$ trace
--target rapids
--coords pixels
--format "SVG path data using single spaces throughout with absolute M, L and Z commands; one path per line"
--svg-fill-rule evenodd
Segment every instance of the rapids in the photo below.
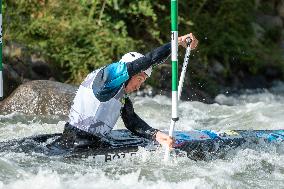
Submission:
M 194 161 L 184 157 L 174 157 L 167 163 L 163 162 L 163 150 L 150 152 L 140 149 L 138 156 L 106 163 L 104 164 L 96 162 L 90 157 L 82 159 L 67 160 L 56 157 L 47 157 L 41 154 L 35 154 L 29 155 L 24 153 L 0 152 L 0 188 L 42 189 L 46 188 L 50 189 L 73 188 L 79 189 L 92 188 L 112 188 L 119 189 L 130 188 L 134 189 L 157 188 L 167 189 L 172 188 L 184 189 L 197 188 L 203 189 L 214 188 L 284 188 L 284 153 L 279 153 L 274 148 L 261 150 L 243 149 L 227 155 L 224 159 L 218 159 L 210 161 Z M 248 90 L 232 95 L 218 95 L 215 100 L 217 103 L 208 105 L 200 102 L 183 102 L 179 103 L 180 120 L 176 126 L 177 130 L 210 129 L 219 131 L 231 129 L 284 129 L 284 83 L 279 83 L 269 90 Z M 60 116 L 29 116 L 17 113 L 7 115 L 0 115 L 0 141 L 6 141 L 10 139 L 20 138 L 37 134 L 61 132 L 65 122 Z M 157 96 L 153 98 L 143 97 L 134 98 L 135 111 L 153 127 L 167 130 L 170 124 L 171 112 L 171 99 L 164 96 Z M 115 128 L 125 128 L 120 119 Z

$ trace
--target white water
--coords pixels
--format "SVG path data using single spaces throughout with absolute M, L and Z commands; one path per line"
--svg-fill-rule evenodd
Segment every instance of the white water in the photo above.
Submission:
M 49 158 L 39 154 L 29 155 L 22 153 L 14 153 L 10 152 L 0 153 L 0 188 L 19 188 L 24 189 L 49 188 L 72 188 L 80 189 L 93 188 L 113 188 L 117 189 L 134 188 L 161 188 L 165 189 L 172 188 L 184 189 L 199 188 L 284 188 L 284 154 L 279 153 L 274 149 L 260 151 L 249 149 L 238 150 L 232 154 L 228 154 L 226 158 L 209 161 L 193 161 L 184 157 L 172 158 L 170 163 L 163 163 L 163 151 L 149 153 L 142 149 L 137 157 L 101 164 L 94 162 L 92 158 L 71 160 L 66 160 L 58 158 Z M 253 91 L 247 91 L 241 95 L 231 96 L 220 95 L 215 98 L 218 103 L 209 105 L 198 102 L 180 102 L 180 120 L 175 128 L 180 130 L 201 129 L 213 129 L 217 131 L 231 129 L 284 129 L 284 84 L 279 84 L 271 90 Z M 62 131 L 64 123 L 59 117 L 42 117 L 26 116 L 15 113 L 8 115 L 0 115 L 0 141 L 43 133 L 53 133 Z M 171 100 L 163 96 L 152 98 L 135 98 L 135 111 L 155 128 L 168 129 L 171 115 Z M 121 119 L 116 128 L 124 128 Z

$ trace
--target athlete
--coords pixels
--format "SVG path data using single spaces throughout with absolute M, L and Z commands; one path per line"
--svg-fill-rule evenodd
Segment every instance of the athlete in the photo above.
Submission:
M 171 42 L 164 45 L 153 50 L 145 55 L 135 52 L 130 52 L 124 55 L 119 61 L 93 71 L 85 79 L 80 86 L 76 94 L 69 116 L 69 121 L 66 123 L 61 140 L 61 144 L 68 148 L 78 148 L 92 146 L 99 141 L 101 146 L 102 143 L 107 144 L 108 133 L 112 130 L 120 115 L 126 127 L 126 128 L 136 135 L 152 140 L 155 140 L 161 144 L 169 147 L 173 146 L 174 140 L 166 134 L 158 130 L 151 127 L 137 115 L 134 111 L 133 105 L 127 94 L 139 89 L 146 79 L 151 76 L 152 66 L 162 63 L 170 56 L 171 50 Z M 198 41 L 192 33 L 178 37 L 178 44 L 186 48 L 186 39 L 191 37 L 191 49 L 195 49 L 198 45 Z

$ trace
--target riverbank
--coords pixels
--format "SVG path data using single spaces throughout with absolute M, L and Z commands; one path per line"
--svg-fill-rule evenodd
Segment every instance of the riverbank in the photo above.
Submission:
M 149 2 L 151 1 L 114 2 L 98 1 L 94 4 L 90 1 L 71 2 L 55 1 L 54 0 L 38 3 L 31 3 L 27 1 L 15 2 L 3 2 L 3 21 L 5 25 L 3 33 L 3 61 L 14 79 L 14 83 L 4 82 L 9 87 L 7 95 L 20 84 L 28 80 L 48 79 L 77 85 L 81 83 L 85 76 L 95 69 L 119 60 L 123 54 L 129 51 L 137 51 L 145 54 L 155 48 L 170 41 L 170 22 L 169 18 L 170 12 L 169 5 L 162 1 Z M 200 2 L 191 1 L 187 3 L 179 2 L 179 30 L 180 36 L 192 31 L 199 40 L 199 47 L 191 54 L 188 72 L 186 76 L 182 100 L 196 100 L 211 103 L 217 94 L 245 89 L 262 88 L 270 88 L 275 80 L 284 80 L 283 37 L 284 4 L 282 0 L 267 1 L 263 0 L 253 1 L 241 1 L 223 0 L 221 1 L 208 1 Z M 155 68 L 152 76 L 146 83 L 157 90 L 157 94 L 169 95 L 167 91 L 171 91 L 171 70 L 170 61 Z M 179 56 L 180 68 L 184 53 L 184 48 L 179 48 Z

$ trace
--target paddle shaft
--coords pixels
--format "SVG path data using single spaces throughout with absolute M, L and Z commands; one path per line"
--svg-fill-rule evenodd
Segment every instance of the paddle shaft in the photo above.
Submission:
M 191 39 L 189 38 L 186 39 L 187 43 L 186 54 L 185 53 L 184 61 L 181 74 L 178 87 L 178 101 L 179 101 L 181 96 L 183 84 L 184 83 L 185 75 L 189 60 L 191 48 L 190 47 Z

